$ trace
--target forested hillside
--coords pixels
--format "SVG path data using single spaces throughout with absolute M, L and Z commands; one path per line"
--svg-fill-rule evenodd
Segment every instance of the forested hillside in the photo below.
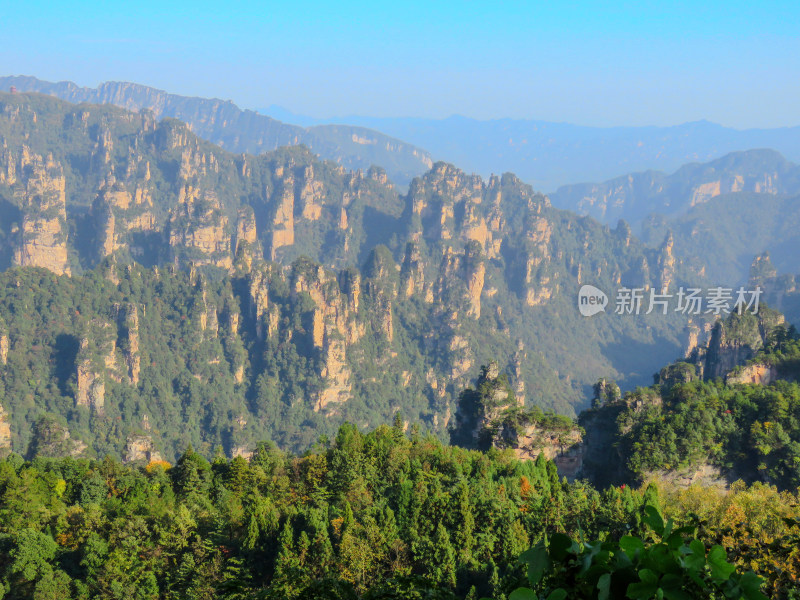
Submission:
M 699 347 L 685 360 L 662 368 L 653 387 L 634 390 L 620 397 L 609 381 L 597 386 L 595 407 L 581 414 L 579 421 L 587 431 L 585 472 L 599 484 L 641 481 L 656 474 L 685 484 L 731 483 L 738 479 L 767 482 L 789 490 L 800 488 L 800 387 L 797 382 L 800 371 L 800 338 L 793 326 L 787 327 L 781 315 L 765 309 L 758 314 L 734 315 L 716 324 L 706 347 Z M 613 458 L 596 456 L 591 449 L 612 448 Z
M 347 418 L 366 428 L 390 420 L 395 412 L 446 439 L 460 393 L 481 366 L 496 358 L 522 404 L 574 415 L 600 373 L 630 384 L 646 382 L 653 370 L 684 353 L 686 316 L 679 313 L 626 316 L 605 313 L 587 321 L 575 307 L 578 287 L 588 281 L 610 291 L 623 285 L 672 289 L 693 275 L 674 259 L 669 237 L 658 251 L 644 248 L 624 225 L 614 230 L 551 207 L 548 200 L 510 174 L 485 181 L 441 162 L 412 183 L 408 195 L 398 195 L 380 169 L 354 173 L 317 159 L 301 146 L 255 156 L 231 154 L 196 137 L 184 124 L 107 106 L 73 105 L 42 95 L 0 95 L 2 249 L 6 270 L 0 313 L 5 322 L 3 379 L 16 391 L 1 403 L 11 416 L 11 446 L 26 453 L 32 424 L 43 410 L 65 418 L 75 438 L 88 445 L 87 452 L 124 451 L 129 437 L 147 426 L 157 432 L 158 451 L 171 458 L 189 440 L 205 450 L 221 443 L 228 453 L 250 452 L 255 441 L 269 436 L 286 448 L 306 448 L 318 430 L 332 431 Z M 86 419 L 104 419 L 107 425 L 89 426 Z M 175 428 L 176 414 L 186 426 Z M 29 269 L 45 267 L 54 275 Z
M 657 215 L 646 219 L 642 226 L 641 238 L 646 243 L 658 245 L 667 231 L 672 231 L 675 241 L 676 254 L 690 264 L 705 264 L 708 275 L 716 281 L 733 283 L 745 280 L 754 256 L 768 252 L 780 274 L 793 274 L 797 272 L 797 258 L 800 247 L 798 209 L 800 205 L 800 195 L 780 195 L 740 192 L 718 196 L 694 207 L 680 217 L 670 220 Z
M 114 460 L 37 459 L 26 463 L 17 454 L 0 461 L 0 587 L 6 598 L 199 599 L 269 598 L 282 599 L 479 599 L 610 597 L 602 589 L 633 598 L 667 597 L 764 599 L 760 587 L 774 598 L 792 598 L 800 573 L 796 496 L 762 485 L 720 490 L 613 487 L 600 492 L 584 484 L 560 481 L 553 464 L 544 460 L 518 461 L 507 453 L 466 451 L 414 433 L 404 435 L 401 422 L 364 434 L 348 425 L 301 456 L 291 456 L 262 444 L 250 459 L 217 457 L 210 463 L 189 446 L 172 468 L 162 462 L 125 467 Z M 532 586 L 536 592 L 514 589 Z

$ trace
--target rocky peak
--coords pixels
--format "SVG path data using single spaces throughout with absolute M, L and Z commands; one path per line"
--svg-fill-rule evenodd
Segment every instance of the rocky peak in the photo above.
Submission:
M 27 147 L 23 147 L 18 164 L 19 184 L 15 191 L 22 213 L 22 222 L 19 234 L 20 238 L 15 257 L 15 263 L 20 266 L 36 266 L 46 268 L 57 274 L 70 274 L 67 252 L 66 184 L 62 166 L 49 155 L 45 158 L 30 152 Z
M 278 196 L 277 207 L 273 218 L 272 237 L 270 249 L 270 259 L 275 260 L 279 249 L 285 246 L 290 246 L 294 244 L 294 177 L 291 170 L 282 171 L 275 171 L 278 176 L 282 175 L 278 187 Z
M 160 453 L 155 449 L 155 445 L 150 435 L 142 434 L 130 434 L 127 439 L 123 454 L 123 463 L 129 463 L 145 461 L 146 462 L 157 462 L 162 460 Z
M 178 205 L 171 211 L 169 226 L 169 244 L 176 261 L 196 265 L 212 265 L 226 269 L 232 268 L 231 237 L 227 216 L 223 212 L 216 193 L 210 190 L 200 190 L 188 185 L 181 189 Z
M 407 297 L 424 292 L 425 288 L 424 260 L 418 242 L 410 242 L 406 245 L 405 254 L 400 275 L 400 288 L 401 294 Z
M 659 294 L 665 294 L 674 280 L 676 259 L 673 253 L 674 243 L 673 233 L 669 231 L 666 236 L 659 253 L 658 260 L 658 271 L 656 281 L 656 286 Z
M 467 388 L 460 395 L 455 425 L 451 431 L 451 441 L 457 445 L 486 449 L 490 447 L 509 448 L 521 459 L 535 460 L 540 454 L 555 461 L 562 475 L 574 478 L 581 470 L 584 450 L 581 430 L 568 418 L 542 414 L 541 410 L 526 411 L 515 397 L 506 375 L 500 372 L 499 364 L 493 361 L 482 368 L 474 388 Z
M 717 321 L 712 330 L 706 347 L 697 349 L 690 358 L 690 362 L 698 365 L 702 377 L 707 380 L 712 380 L 718 377 L 724 377 L 738 366 L 743 365 L 752 358 L 764 345 L 775 328 L 786 323 L 783 315 L 761 305 L 757 316 L 746 312 L 741 315 L 733 313 L 726 319 Z
M 114 303 L 113 308 L 113 313 L 117 322 L 118 332 L 118 338 L 127 368 L 127 374 L 131 383 L 135 385 L 139 383 L 140 363 L 139 309 L 134 303 Z
M 777 275 L 777 271 L 771 261 L 769 251 L 756 256 L 752 262 L 749 273 L 749 286 L 762 285 L 766 285 L 769 280 L 774 279 Z
M 244 206 L 238 210 L 237 228 L 234 251 L 237 261 L 241 262 L 245 271 L 249 271 L 254 260 L 261 258 L 260 244 L 258 240 L 255 216 L 253 208 L 249 206 Z
M 95 319 L 87 324 L 85 336 L 80 339 L 80 349 L 76 358 L 76 380 L 75 403 L 78 407 L 87 407 L 99 414 L 103 414 L 105 409 L 105 388 L 107 375 L 120 381 L 119 375 L 116 371 L 116 351 L 117 329 L 112 323 Z
M 41 418 L 34 424 L 32 438 L 28 447 L 27 458 L 32 459 L 38 457 L 65 457 L 69 456 L 75 458 L 82 456 L 87 447 L 82 441 L 72 438 L 68 428 L 53 417 L 47 416 Z

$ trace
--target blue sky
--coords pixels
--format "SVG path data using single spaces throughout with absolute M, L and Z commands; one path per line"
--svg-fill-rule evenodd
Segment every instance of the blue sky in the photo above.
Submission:
M 220 97 L 251 109 L 277 104 L 298 113 L 322 117 L 348 115 L 445 117 L 455 113 L 480 119 L 510 117 L 600 125 L 666 125 L 705 119 L 736 127 L 800 126 L 800 2 L 558 2 L 354 2 L 85 2 L 0 2 L 0 75 L 29 74 L 48 80 L 71 80 L 90 87 L 106 80 L 134 81 L 181 94 Z

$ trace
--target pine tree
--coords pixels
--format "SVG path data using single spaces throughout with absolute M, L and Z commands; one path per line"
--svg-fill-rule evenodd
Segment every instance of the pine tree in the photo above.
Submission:
M 438 585 L 454 588 L 456 584 L 456 560 L 455 553 L 451 544 L 449 535 L 444 525 L 440 522 L 437 526 L 433 542 L 433 550 L 432 555 L 433 563 L 432 580 Z

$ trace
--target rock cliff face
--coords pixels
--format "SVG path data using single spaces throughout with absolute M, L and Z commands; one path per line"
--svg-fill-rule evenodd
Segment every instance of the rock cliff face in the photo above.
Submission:
M 584 453 L 583 437 L 581 431 L 567 420 L 547 419 L 540 413 L 526 413 L 512 391 L 505 375 L 501 374 L 497 362 L 492 362 L 483 368 L 474 390 L 469 388 L 461 395 L 455 425 L 451 432 L 451 438 L 454 443 L 465 446 L 485 449 L 492 447 L 512 449 L 518 458 L 525 460 L 534 460 L 541 454 L 556 463 L 560 475 L 573 479 L 581 472 Z
M 281 178 L 279 196 L 274 218 L 272 224 L 272 238 L 270 248 L 270 258 L 275 261 L 278 251 L 281 247 L 293 245 L 295 241 L 294 232 L 294 214 L 295 210 L 294 197 L 294 180 L 291 170 L 284 175 L 282 169 L 277 173 Z
M 705 348 L 696 348 L 689 360 L 698 365 L 702 377 L 707 380 L 724 377 L 734 369 L 752 359 L 763 346 L 772 331 L 785 322 L 783 315 L 762 306 L 757 315 L 747 314 L 739 315 L 733 314 L 725 321 L 720 320 L 715 325 Z
M 20 266 L 33 266 L 46 268 L 58 274 L 69 274 L 67 251 L 66 187 L 62 166 L 49 155 L 45 158 L 39 155 L 33 154 L 23 145 L 20 154 L 17 172 L 20 177 L 15 190 L 22 212 L 22 222 L 20 227 L 18 247 L 15 254 L 15 263 Z
M 141 369 L 141 365 L 139 333 L 139 311 L 137 306 L 131 303 L 119 304 L 113 304 L 113 314 L 117 322 L 118 332 L 118 339 L 122 340 L 123 344 L 121 348 L 127 370 L 127 376 L 130 382 L 135 385 L 139 383 L 139 376 Z
M 673 253 L 674 243 L 673 234 L 669 231 L 661 247 L 657 266 L 658 270 L 657 277 L 657 289 L 659 294 L 666 294 L 674 281 L 675 275 L 676 258 Z
M 355 314 L 350 307 L 356 302 L 350 300 L 335 274 L 329 272 L 321 267 L 302 262 L 295 264 L 291 277 L 292 297 L 296 303 L 302 294 L 307 294 L 314 305 L 310 317 L 310 342 L 319 354 L 319 374 L 321 381 L 320 389 L 313 395 L 314 411 L 332 410 L 329 405 L 345 402 L 351 398 L 350 368 L 346 360 L 347 345 L 356 343 L 364 331 L 358 327 Z
M 200 192 L 191 187 L 187 186 L 179 197 L 179 205 L 173 209 L 169 224 L 169 244 L 177 263 L 188 262 L 195 266 L 211 265 L 225 269 L 232 268 L 231 237 L 227 218 L 222 211 L 215 193 L 210 191 Z
M 595 393 L 601 397 L 595 399 L 593 408 L 584 411 L 579 415 L 578 422 L 585 432 L 580 450 L 576 451 L 582 458 L 580 469 L 580 475 L 590 480 L 595 486 L 602 487 L 620 484 L 631 480 L 623 449 L 620 445 L 620 437 L 630 430 L 629 426 L 620 424 L 620 417 L 627 412 L 637 414 L 652 407 L 657 407 L 663 404 L 662 398 L 658 393 L 650 392 L 637 393 L 620 397 L 619 388 L 604 381 L 602 386 L 596 386 Z
M 0 364 L 4 365 L 7 364 L 7 359 L 10 346 L 8 336 L 4 332 L 0 332 Z
M 765 252 L 755 257 L 751 265 L 748 286 L 751 290 L 758 286 L 763 292 L 761 299 L 763 303 L 785 314 L 788 323 L 800 323 L 800 295 L 797 282 L 797 276 L 790 273 L 784 273 L 779 275 L 772 263 L 769 252 Z
M 506 224 L 503 208 L 504 188 L 520 194 L 519 200 L 535 211 L 540 204 L 548 206 L 550 202 L 543 196 L 534 194 L 530 189 L 512 189 L 520 182 L 510 175 L 501 178 L 493 176 L 487 183 L 477 176 L 468 176 L 451 165 L 439 162 L 435 164 L 428 173 L 412 182 L 406 201 L 407 222 L 410 238 L 414 241 L 424 240 L 439 242 L 460 241 L 462 245 L 471 241 L 475 241 L 490 258 L 498 258 Z
M 584 458 L 586 450 L 581 433 L 577 430 L 559 431 L 554 431 L 535 425 L 530 425 L 517 432 L 517 439 L 510 446 L 518 458 L 525 460 L 535 460 L 541 453 L 549 460 L 553 460 L 557 466 L 559 475 L 572 481 L 582 473 Z
M 68 457 L 78 458 L 83 456 L 87 448 L 85 443 L 72 437 L 68 428 L 50 417 L 46 417 L 38 420 L 34 426 L 32 438 L 28 448 L 27 456 L 31 459 L 35 457 Z
M 106 376 L 118 381 L 121 379 L 117 366 L 116 347 L 117 329 L 114 324 L 99 320 L 94 320 L 87 325 L 86 336 L 81 339 L 79 352 L 76 361 L 76 381 L 75 404 L 79 407 L 87 407 L 99 414 L 104 414 L 105 404 Z
M 77 260 L 85 270 L 114 253 L 150 265 L 168 261 L 187 266 L 213 265 L 229 270 L 236 264 L 246 270 L 265 248 L 268 257 L 286 262 L 305 254 L 342 267 L 364 257 L 373 218 L 382 223 L 399 209 L 400 198 L 382 170 L 346 172 L 341 166 L 321 162 L 302 147 L 281 150 L 256 157 L 229 153 L 197 138 L 186 125 L 168 119 L 157 124 L 152 112 L 137 114 L 94 106 L 75 107 L 46 97 L 2 94 L 0 102 L 4 117 L 0 122 L 0 186 L 20 214 L 15 230 L 6 236 L 19 239 L 12 255 L 16 264 L 44 267 L 58 273 L 69 273 L 69 260 Z M 81 239 L 66 239 L 70 226 L 81 233 Z M 72 148 L 63 147 L 65 137 L 75 142 Z M 82 220 L 88 206 L 90 220 Z
M 774 366 L 762 364 L 752 364 L 735 371 L 727 374 L 725 378 L 725 382 L 730 385 L 737 384 L 747 384 L 768 385 L 779 378 L 778 369 Z
M 156 462 L 162 460 L 161 454 L 156 450 L 151 435 L 136 434 L 128 436 L 122 459 L 124 463 L 128 463 L 144 461 L 148 462 Z

